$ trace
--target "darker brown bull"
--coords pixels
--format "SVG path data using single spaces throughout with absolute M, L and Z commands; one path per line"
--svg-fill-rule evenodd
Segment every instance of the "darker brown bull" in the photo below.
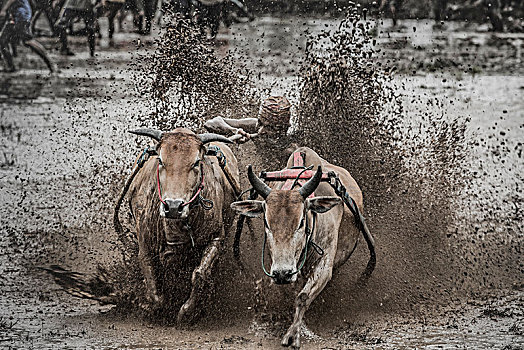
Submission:
M 150 158 L 136 176 L 130 188 L 130 206 L 136 225 L 139 247 L 139 260 L 144 276 L 149 302 L 158 307 L 180 305 L 176 299 L 185 300 L 179 311 L 177 319 L 179 324 L 187 320 L 186 316 L 192 315 L 201 291 L 211 272 L 212 267 L 219 253 L 223 241 L 234 216 L 230 206 L 235 197 L 234 191 L 215 157 L 206 156 L 207 145 L 212 142 L 221 149 L 227 160 L 227 171 L 233 182 L 239 182 L 237 159 L 225 144 L 216 142 L 232 142 L 225 137 L 214 134 L 197 135 L 186 129 L 179 128 L 169 132 L 163 132 L 146 129 L 137 130 L 132 133 L 151 137 L 156 140 L 156 157 Z
M 282 190 L 283 181 L 271 188 L 255 176 L 250 165 L 248 169 L 248 177 L 255 190 L 263 197 L 265 201 L 249 200 L 232 203 L 232 208 L 244 215 L 252 217 L 263 216 L 266 235 L 272 262 L 269 274 L 277 284 L 291 283 L 296 281 L 301 271 L 307 279 L 305 285 L 296 298 L 296 309 L 293 322 L 282 340 L 282 345 L 300 347 L 300 330 L 305 312 L 331 279 L 333 270 L 342 265 L 350 257 L 356 246 L 359 235 L 359 229 L 351 212 L 343 203 L 328 183 L 321 182 L 322 170 L 335 172 L 339 177 L 347 192 L 354 200 L 360 211 L 364 208 L 361 190 L 347 170 L 329 163 L 309 148 L 303 147 L 294 151 L 305 154 L 306 166 L 313 166 L 317 168 L 315 175 L 299 189 Z M 324 254 L 310 263 L 307 270 L 299 271 L 306 251 L 307 241 L 307 231 L 312 232 L 311 240 L 323 250 Z M 287 169 L 293 167 L 293 155 L 288 160 Z M 307 198 L 314 192 L 314 198 Z

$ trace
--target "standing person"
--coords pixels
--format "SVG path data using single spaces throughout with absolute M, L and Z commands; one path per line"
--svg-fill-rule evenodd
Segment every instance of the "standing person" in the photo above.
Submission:
M 391 13 L 393 24 L 393 26 L 396 26 L 398 22 L 398 12 L 400 9 L 402 5 L 402 0 L 382 0 L 379 7 L 379 12 L 383 12 L 388 6 Z
M 139 34 L 143 34 L 144 18 L 145 14 L 144 5 L 144 0 L 125 0 L 124 5 L 118 17 L 119 27 L 121 31 L 123 27 L 123 22 L 127 15 L 126 11 L 131 11 L 133 16 L 133 24 L 135 27 L 135 32 Z
M 435 23 L 436 26 L 440 26 L 442 21 L 446 18 L 445 13 L 447 8 L 448 0 L 434 0 L 433 3 L 433 11 L 434 15 Z
M 101 11 L 106 14 L 107 14 L 109 29 L 108 28 L 109 45 L 112 46 L 114 45 L 113 39 L 114 29 L 114 24 L 116 16 L 120 10 L 125 6 L 125 0 L 102 0 L 101 5 Z M 121 31 L 121 26 L 120 29 Z
M 190 19 L 191 17 L 191 7 L 190 0 L 162 0 L 160 6 L 160 11 L 157 23 L 159 26 L 162 22 L 162 18 L 168 9 L 176 14 L 179 18 Z
M 483 2 L 487 12 L 487 15 L 493 27 L 493 31 L 500 32 L 504 32 L 504 24 L 502 19 L 501 10 L 501 4 L 500 0 L 484 0 Z
M 211 38 L 215 38 L 218 33 L 221 19 L 224 0 L 198 0 L 198 22 L 200 26 L 203 30 L 207 27 L 210 31 Z
M 143 34 L 148 35 L 151 33 L 151 30 L 154 19 L 154 17 L 156 13 L 158 5 L 158 0 L 144 0 L 144 10 L 145 26 L 143 32 Z
M 30 27 L 30 23 L 32 15 L 31 7 L 28 0 L 7 0 L 2 7 L 0 11 L 0 21 L 5 20 L 7 21 L 0 35 L 0 50 L 7 66 L 6 72 L 15 72 L 16 68 L 13 62 L 13 57 L 10 50 L 10 45 L 12 45 L 20 40 L 23 44 L 29 48 L 44 60 L 50 72 L 54 72 L 56 69 L 48 57 L 44 47 L 37 41 L 33 37 Z
M 95 0 L 66 0 L 55 26 L 61 43 L 60 54 L 71 56 L 75 54 L 68 48 L 67 34 L 66 29 L 72 24 L 74 19 L 80 18 L 85 22 L 90 53 L 93 58 L 95 49 L 95 35 L 96 25 Z

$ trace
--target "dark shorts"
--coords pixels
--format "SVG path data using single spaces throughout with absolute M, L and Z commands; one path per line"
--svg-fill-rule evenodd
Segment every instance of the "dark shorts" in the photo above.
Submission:
M 64 28 L 70 25 L 76 19 L 81 19 L 85 22 L 88 29 L 94 29 L 96 19 L 95 12 L 91 9 L 84 10 L 78 9 L 74 9 L 67 8 L 63 12 L 57 21 L 56 26 Z
M 33 39 L 33 35 L 30 26 L 30 22 L 24 21 L 20 21 L 14 23 L 10 22 L 6 24 L 4 29 L 0 35 L 0 41 L 5 42 L 9 41 L 11 42 L 16 41 L 20 41 L 24 42 Z

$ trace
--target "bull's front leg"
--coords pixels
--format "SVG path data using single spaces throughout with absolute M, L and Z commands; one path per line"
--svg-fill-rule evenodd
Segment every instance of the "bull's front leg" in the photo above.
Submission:
M 212 268 L 220 251 L 225 234 L 223 227 L 222 230 L 222 234 L 216 238 L 206 247 L 199 266 L 193 271 L 192 278 L 192 288 L 190 296 L 180 309 L 177 318 L 178 325 L 183 325 L 187 320 L 191 318 L 191 315 L 194 311 L 201 290 L 204 284 L 209 278 L 211 274 Z
M 163 302 L 163 298 L 158 292 L 157 283 L 154 270 L 153 263 L 150 252 L 144 247 L 139 247 L 138 257 L 143 275 L 145 283 L 146 289 L 146 297 L 149 303 L 156 307 L 161 306 Z
M 297 296 L 295 303 L 295 312 L 294 319 L 292 324 L 284 336 L 281 344 L 284 346 L 290 346 L 294 348 L 300 348 L 300 329 L 302 325 L 304 315 L 307 310 L 313 301 L 325 287 L 332 276 L 332 272 L 333 262 L 326 255 L 319 263 L 314 270 L 311 276 L 304 287 Z

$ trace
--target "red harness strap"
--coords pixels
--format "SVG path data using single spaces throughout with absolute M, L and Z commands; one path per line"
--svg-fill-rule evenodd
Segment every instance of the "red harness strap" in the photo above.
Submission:
M 159 175 L 160 161 L 157 166 L 157 184 L 158 194 L 159 200 L 160 200 L 162 204 L 167 205 L 165 201 L 162 198 L 160 182 Z
M 196 192 L 193 196 L 189 201 L 182 204 L 181 205 L 182 207 L 190 204 L 195 201 L 198 197 L 201 191 L 203 190 L 204 186 L 204 176 L 202 163 L 200 164 L 201 176 L 201 182 Z
M 305 155 L 298 151 L 293 153 L 293 168 L 279 171 L 268 172 L 264 173 L 264 179 L 268 181 L 286 181 L 281 189 L 284 190 L 291 190 L 295 181 L 302 187 L 306 182 L 308 180 L 313 177 L 316 171 L 310 170 L 304 170 L 304 159 Z M 322 180 L 329 180 L 328 173 L 322 173 Z M 311 198 L 315 196 L 313 192 L 308 198 Z

